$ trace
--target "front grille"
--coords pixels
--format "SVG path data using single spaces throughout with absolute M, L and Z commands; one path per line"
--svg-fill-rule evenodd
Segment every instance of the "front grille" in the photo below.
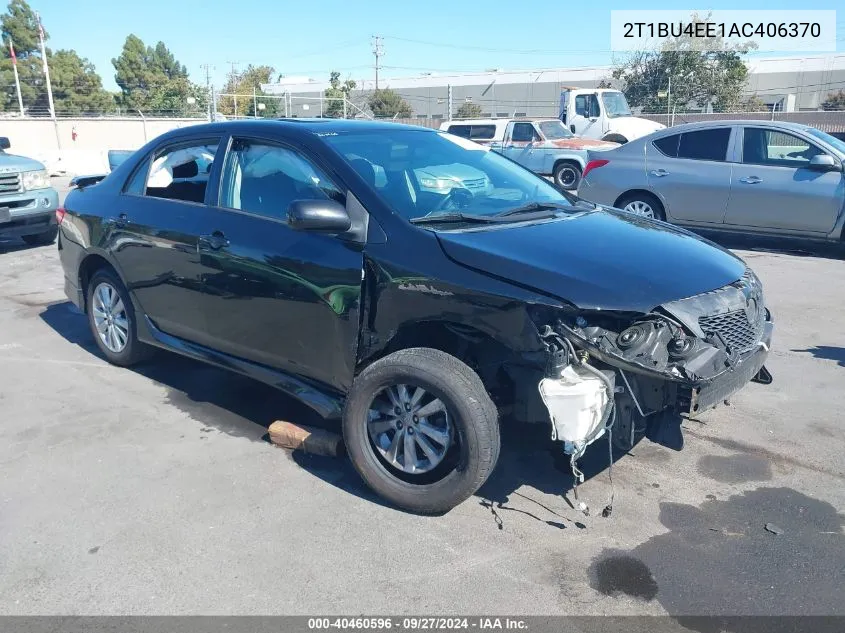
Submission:
M 0 175 L 0 194 L 16 193 L 21 191 L 21 179 L 19 173 L 4 173 Z
M 699 325 L 705 334 L 719 334 L 727 344 L 736 351 L 743 352 L 752 348 L 758 341 L 760 330 L 757 322 L 750 322 L 745 309 L 731 312 L 699 318 Z
M 472 179 L 464 180 L 463 183 L 466 188 L 471 188 L 471 189 L 484 187 L 486 184 L 486 179 L 483 178 L 479 179 Z

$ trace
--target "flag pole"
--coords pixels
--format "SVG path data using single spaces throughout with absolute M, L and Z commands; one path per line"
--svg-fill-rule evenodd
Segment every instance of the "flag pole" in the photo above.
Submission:
M 24 110 L 20 85 L 16 56 L 11 38 L 9 38 L 9 45 L 11 57 L 13 65 L 13 69 L 18 101 L 20 113 L 23 118 L 24 114 Z
M 38 29 L 43 63 L 43 69 L 47 88 L 49 109 L 51 118 L 55 119 L 56 117 L 49 71 L 44 39 L 44 31 L 40 20 L 40 16 L 36 11 L 36 17 L 38 25 Z

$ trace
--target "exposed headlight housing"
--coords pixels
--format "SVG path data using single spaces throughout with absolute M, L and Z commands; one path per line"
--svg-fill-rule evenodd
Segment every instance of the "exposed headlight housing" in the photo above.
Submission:
M 22 184 L 24 191 L 38 190 L 50 188 L 51 184 L 48 172 L 46 170 L 22 171 Z

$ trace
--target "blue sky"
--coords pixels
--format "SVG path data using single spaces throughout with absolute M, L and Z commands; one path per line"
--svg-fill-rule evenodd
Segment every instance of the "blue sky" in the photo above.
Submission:
M 107 89 L 115 89 L 111 59 L 118 55 L 127 34 L 134 33 L 149 45 L 162 40 L 187 67 L 193 81 L 204 81 L 203 63 L 214 65 L 213 80 L 219 86 L 234 61 L 242 68 L 248 63 L 273 65 L 280 73 L 324 78 L 332 68 L 355 78 L 373 76 L 370 36 L 384 35 L 383 76 L 412 76 L 425 72 L 470 71 L 490 68 L 515 69 L 604 65 L 612 62 L 609 38 L 610 10 L 615 9 L 682 9 L 678 2 L 576 2 L 491 0 L 457 1 L 319 0 L 313 3 L 285 0 L 210 0 L 145 0 L 141 2 L 106 2 L 102 0 L 30 0 L 31 6 L 40 12 L 53 49 L 72 48 L 95 64 Z M 705 6 L 692 2 L 688 9 L 797 9 L 797 2 L 783 0 L 712 2 Z M 817 0 L 799 3 L 805 9 L 838 9 L 837 50 L 845 50 L 845 6 L 840 1 Z

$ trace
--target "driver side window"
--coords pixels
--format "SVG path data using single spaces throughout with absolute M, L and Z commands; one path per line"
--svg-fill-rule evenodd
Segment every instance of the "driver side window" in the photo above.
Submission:
M 235 139 L 227 159 L 223 177 L 223 190 L 220 204 L 224 207 L 248 212 L 279 220 L 285 220 L 290 203 L 296 200 L 319 200 L 332 199 L 344 205 L 346 197 L 322 170 L 302 155 L 288 148 L 244 139 Z
M 746 127 L 743 133 L 743 163 L 796 168 L 806 167 L 814 156 L 824 154 L 821 149 L 794 135 L 778 130 Z

